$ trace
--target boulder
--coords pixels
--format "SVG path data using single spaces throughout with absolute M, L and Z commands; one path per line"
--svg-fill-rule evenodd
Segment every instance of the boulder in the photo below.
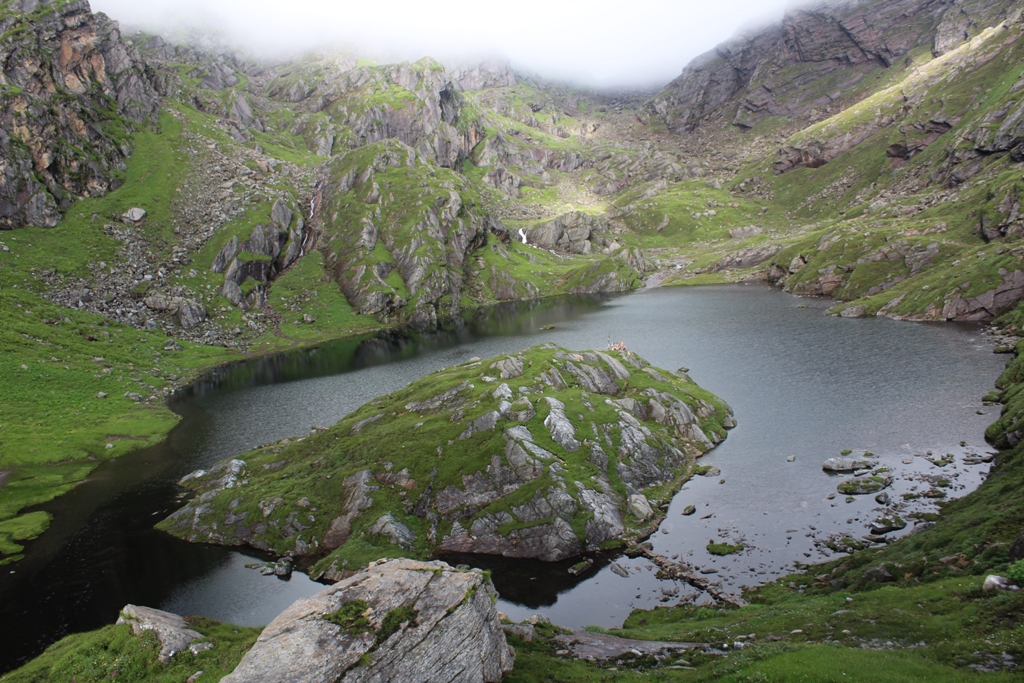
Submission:
M 146 217 L 147 213 L 143 208 L 131 208 L 131 209 L 122 215 L 122 221 L 127 224 L 136 224 L 142 221 Z
M 489 579 L 479 570 L 456 570 L 445 563 L 401 559 L 378 562 L 331 587 L 293 604 L 267 626 L 257 641 L 232 673 L 222 679 L 222 683 L 346 683 L 358 681 L 410 681 L 458 683 L 497 683 L 513 668 L 514 652 L 507 643 L 495 606 L 497 595 Z
M 389 513 L 380 517 L 369 529 L 367 533 L 374 535 L 382 535 L 390 539 L 390 543 L 406 548 L 411 548 L 415 542 L 416 536 L 407 526 L 396 520 L 392 514 Z
M 852 472 L 858 470 L 869 469 L 871 464 L 863 460 L 858 460 L 848 457 L 834 457 L 826 460 L 822 466 L 822 470 L 833 472 Z
M 882 564 L 868 569 L 864 572 L 863 577 L 868 580 L 878 583 L 888 582 L 893 580 L 892 576 L 884 565 Z
M 903 519 L 897 516 L 878 518 L 870 525 L 870 530 L 873 535 L 883 535 L 894 531 L 898 531 L 906 528 L 907 524 Z
M 837 486 L 838 492 L 847 495 L 864 495 L 877 493 L 890 486 L 893 481 L 893 477 L 872 476 L 867 477 L 858 477 L 843 482 Z
M 653 516 L 654 513 L 647 498 L 642 494 L 635 494 L 629 497 L 627 507 L 627 512 L 640 520 L 645 521 Z
M 1013 561 L 1024 559 L 1024 531 L 1023 529 L 1013 542 L 1009 550 L 1009 558 Z
M 996 575 L 988 575 L 982 587 L 984 591 L 1004 590 L 1016 592 L 1020 590 L 1020 587 L 1013 583 L 1010 579 Z
M 212 644 L 198 642 L 205 640 L 205 636 L 189 628 L 185 619 L 178 615 L 151 608 L 132 605 L 126 605 L 121 612 L 116 624 L 128 624 L 136 635 L 140 635 L 146 631 L 154 631 L 162 645 L 158 657 L 161 662 L 166 664 L 177 654 L 194 647 L 194 653 L 211 648 Z

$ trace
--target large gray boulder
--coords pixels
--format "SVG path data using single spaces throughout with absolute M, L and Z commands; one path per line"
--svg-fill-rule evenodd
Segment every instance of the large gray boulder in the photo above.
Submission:
M 460 683 L 497 683 L 513 668 L 514 652 L 507 644 L 495 606 L 496 594 L 490 580 L 480 570 L 457 570 L 444 563 L 400 559 L 380 562 L 310 597 L 299 600 L 269 624 L 232 674 L 222 679 L 222 683 L 330 683 L 406 681 Z
M 178 615 L 147 607 L 127 605 L 121 611 L 117 624 L 128 624 L 136 635 L 141 635 L 148 630 L 154 632 L 161 643 L 161 648 L 158 657 L 165 665 L 178 653 L 189 650 L 195 655 L 212 647 L 212 643 L 204 642 L 207 638 L 196 631 L 189 628 L 185 619 Z

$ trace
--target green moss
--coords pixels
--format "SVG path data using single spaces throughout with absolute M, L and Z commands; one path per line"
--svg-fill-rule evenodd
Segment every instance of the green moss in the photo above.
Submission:
M 376 650 L 392 636 L 399 631 L 403 624 L 412 623 L 418 618 L 419 612 L 412 605 L 407 605 L 390 610 L 382 621 L 380 630 L 378 631 L 374 645 L 372 650 Z
M 369 620 L 368 613 L 370 609 L 368 603 L 363 600 L 353 600 L 345 603 L 336 611 L 324 616 L 325 620 L 340 626 L 344 631 L 352 635 L 374 632 Z
M 733 545 L 726 543 L 715 543 L 711 542 L 706 547 L 707 551 L 712 555 L 723 556 L 734 554 L 742 551 L 746 547 L 742 544 Z

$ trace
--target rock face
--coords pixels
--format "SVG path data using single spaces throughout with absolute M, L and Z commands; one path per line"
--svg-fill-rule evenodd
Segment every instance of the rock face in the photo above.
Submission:
M 486 135 L 478 121 L 463 118 L 463 87 L 495 86 L 515 82 L 515 76 L 507 66 L 481 64 L 469 67 L 456 67 L 451 74 L 437 61 L 425 58 L 417 62 L 371 67 L 342 62 L 331 62 L 326 75 L 316 79 L 284 69 L 267 89 L 271 97 L 289 102 L 316 114 L 326 114 L 328 122 L 319 121 L 314 131 L 304 116 L 297 125 L 294 132 L 315 137 L 328 157 L 336 147 L 340 151 L 395 138 L 415 149 L 417 154 L 446 168 L 458 168 L 472 150 Z
M 832 110 L 853 104 L 850 93 L 875 69 L 889 66 L 917 47 L 928 47 L 936 54 L 945 53 L 977 34 L 978 30 L 1005 20 L 1015 4 L 1007 0 L 975 0 L 968 2 L 921 0 L 855 0 L 851 2 L 813 6 L 789 11 L 778 25 L 749 36 L 738 37 L 697 58 L 648 105 L 648 114 L 664 121 L 672 131 L 683 135 L 710 120 L 724 120 L 742 128 L 749 128 L 765 117 L 807 115 L 820 120 Z M 802 165 L 813 165 L 805 158 Z
M 733 423 L 729 407 L 679 375 L 656 369 L 626 350 L 574 353 L 548 344 L 511 356 L 449 368 L 415 382 L 405 390 L 370 403 L 336 425 L 297 444 L 269 446 L 181 481 L 199 496 L 162 523 L 160 527 L 189 540 L 254 547 L 282 554 L 322 557 L 313 571 L 341 576 L 348 565 L 383 556 L 426 556 L 439 551 L 492 554 L 554 561 L 651 533 L 660 519 L 659 508 L 694 470 L 694 460 L 720 442 Z
M 221 680 L 225 683 L 339 683 L 381 681 L 411 681 L 457 683 L 497 683 L 513 668 L 514 652 L 507 644 L 494 603 L 497 596 L 489 579 L 479 570 L 459 571 L 442 562 L 423 562 L 402 559 L 382 561 L 310 597 L 297 601 L 269 624 L 233 672 Z
M 224 274 L 224 282 L 220 291 L 233 305 L 247 311 L 259 309 L 265 303 L 269 284 L 282 272 L 315 247 L 317 232 L 307 226 L 301 215 L 293 211 L 286 202 L 279 200 L 272 207 L 270 224 L 256 225 L 247 240 L 240 243 L 236 235 L 221 248 L 211 265 L 211 271 Z M 255 284 L 244 294 L 241 286 L 251 279 Z
M 132 124 L 140 124 L 155 117 L 159 101 L 146 67 L 136 50 L 123 41 L 117 24 L 102 15 L 93 15 L 86 0 L 68 2 L 51 0 L 19 0 L 6 4 L 0 15 L 0 133 L 0 230 L 27 226 L 54 227 L 67 207 L 79 197 L 103 195 L 114 186 L 114 173 L 124 169 L 131 147 L 126 133 Z

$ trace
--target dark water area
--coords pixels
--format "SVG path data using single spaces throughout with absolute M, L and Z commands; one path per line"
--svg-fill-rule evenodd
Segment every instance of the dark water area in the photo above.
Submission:
M 792 568 L 794 562 L 825 558 L 819 542 L 832 532 L 862 535 L 879 507 L 870 496 L 848 503 L 841 497 L 828 498 L 839 481 L 822 473 L 820 462 L 846 448 L 871 450 L 900 475 L 893 494 L 920 490 L 934 466 L 922 457 L 930 450 L 957 455 L 941 475 L 954 483 L 950 495 L 961 495 L 980 484 L 983 469 L 960 464 L 962 454 L 984 451 L 983 430 L 998 414 L 980 403 L 1003 366 L 978 327 L 900 323 L 883 319 L 846 320 L 823 315 L 827 302 L 799 299 L 757 285 L 649 291 L 619 298 L 583 298 L 504 307 L 487 311 L 440 332 L 398 331 L 255 360 L 220 369 L 177 396 L 172 405 L 184 418 L 164 444 L 104 464 L 77 489 L 42 508 L 54 513 L 53 529 L 28 547 L 25 560 L 0 573 L 0 671 L 10 670 L 64 635 L 112 624 L 123 604 L 134 603 L 246 625 L 263 625 L 296 599 L 322 588 L 297 572 L 288 582 L 244 568 L 257 554 L 181 542 L 151 528 L 180 504 L 179 477 L 272 440 L 307 435 L 311 426 L 329 426 L 370 399 L 395 390 L 432 371 L 479 357 L 491 357 L 549 341 L 574 349 L 599 348 L 618 340 L 659 367 L 689 367 L 692 378 L 733 405 L 739 425 L 705 461 L 722 469 L 720 478 L 695 478 L 678 494 L 653 542 L 657 551 L 718 572 L 715 576 L 727 589 L 766 581 Z M 445 558 L 493 570 L 503 611 L 516 620 L 540 611 L 564 626 L 619 625 L 632 608 L 707 598 L 682 585 L 658 580 L 648 562 L 600 556 L 587 574 L 577 578 L 566 571 L 573 562 L 555 564 L 476 557 Z M 703 547 L 712 539 L 745 543 L 745 552 L 713 559 Z M 680 515 L 689 503 L 698 506 L 697 516 Z M 628 576 L 613 574 L 612 559 Z

